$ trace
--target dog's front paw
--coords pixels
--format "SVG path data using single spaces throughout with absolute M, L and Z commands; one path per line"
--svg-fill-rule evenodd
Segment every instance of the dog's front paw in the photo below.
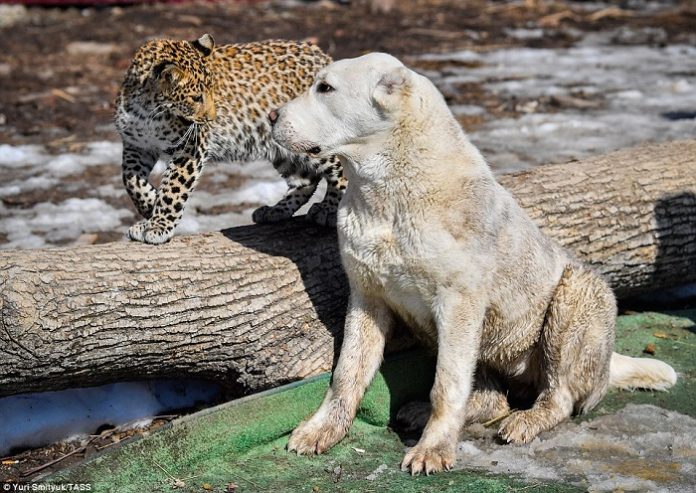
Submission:
M 412 475 L 418 475 L 423 472 L 427 475 L 434 473 L 452 469 L 455 461 L 455 451 L 454 444 L 445 443 L 434 446 L 423 445 L 419 442 L 418 444 L 409 450 L 402 461 L 401 468 L 404 472 L 410 470 Z
M 293 212 L 285 208 L 276 206 L 261 206 L 254 211 L 252 215 L 252 221 L 257 224 L 270 223 L 279 222 L 290 218 L 293 214 Z
M 499 437 L 504 441 L 508 443 L 524 444 L 532 441 L 542 430 L 538 423 L 538 419 L 533 409 L 524 411 L 517 411 L 505 419 L 501 424 L 498 433 Z
M 292 432 L 287 447 L 288 451 L 293 451 L 300 455 L 306 455 L 321 454 L 330 448 L 344 437 L 346 433 L 339 425 L 330 423 L 326 420 L 314 424 L 311 419 L 302 423 Z
M 320 203 L 316 203 L 311 206 L 307 213 L 307 219 L 321 226 L 332 227 L 336 227 L 337 217 L 337 210 L 334 206 L 321 202 Z

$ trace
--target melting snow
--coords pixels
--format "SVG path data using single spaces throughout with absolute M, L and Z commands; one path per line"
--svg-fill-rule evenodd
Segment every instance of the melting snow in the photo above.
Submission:
M 553 480 L 570 482 L 584 487 L 591 491 L 640 491 L 681 493 L 687 491 L 696 483 L 696 445 L 693 440 L 696 435 L 696 419 L 651 405 L 628 405 L 617 413 L 582 422 L 568 421 L 541 435 L 528 445 L 501 445 L 494 438 L 495 429 L 474 425 L 468 429 L 469 438 L 458 445 L 458 467 L 482 469 L 496 473 L 519 475 L 530 480 Z
M 144 382 L 126 382 L 88 388 L 20 395 L 0 398 L 0 414 L 3 418 L 3 425 L 0 429 L 0 456 L 7 454 L 14 448 L 36 447 L 63 440 L 76 438 L 94 432 L 103 425 L 118 427 L 143 427 L 149 423 L 151 417 L 170 410 L 191 407 L 202 402 L 210 402 L 216 398 L 219 392 L 219 385 L 203 381 L 186 382 L 170 380 L 153 380 Z
M 120 228 L 122 219 L 132 215 L 128 210 L 115 208 L 99 199 L 90 198 L 86 199 L 76 198 L 70 198 L 58 204 L 44 202 L 37 204 L 31 209 L 9 210 L 0 203 L 0 233 L 4 233 L 9 241 L 3 247 L 8 248 L 37 248 L 43 246 L 47 243 L 57 243 L 78 238 L 81 234 L 116 230 Z
M 425 71 L 445 93 L 455 94 L 462 83 L 478 83 L 504 101 L 512 103 L 551 97 L 573 97 L 589 103 L 586 108 L 560 108 L 553 112 L 534 112 L 535 105 L 527 106 L 531 111 L 518 118 L 491 119 L 470 133 L 472 140 L 481 147 L 493 166 L 500 170 L 517 169 L 550 162 L 561 162 L 648 142 L 696 137 L 696 118 L 671 120 L 663 114 L 676 111 L 696 111 L 696 91 L 690 78 L 696 71 L 696 47 L 683 45 L 660 47 L 636 46 L 584 46 L 563 49 L 542 49 L 520 48 L 481 53 L 466 51 L 456 53 L 422 56 L 422 60 L 454 62 L 445 72 Z M 454 107 L 455 114 L 472 114 Z M 464 62 L 466 66 L 456 67 L 456 62 Z

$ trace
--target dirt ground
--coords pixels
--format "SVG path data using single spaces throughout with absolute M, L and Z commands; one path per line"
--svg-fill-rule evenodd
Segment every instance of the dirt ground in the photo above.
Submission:
M 407 0 L 396 2 L 395 10 L 385 15 L 369 15 L 365 5 L 342 6 L 330 1 L 310 2 L 248 2 L 153 4 L 80 9 L 31 8 L 4 19 L 0 33 L 0 142 L 16 144 L 31 143 L 52 144 L 57 152 L 83 142 L 98 139 L 117 140 L 111 121 L 115 95 L 133 52 L 140 44 L 153 37 L 194 38 L 209 31 L 219 43 L 234 43 L 269 38 L 311 38 L 336 58 L 355 56 L 368 51 L 383 50 L 401 57 L 460 49 L 483 51 L 510 46 L 565 47 L 589 31 L 606 30 L 621 26 L 659 29 L 658 43 L 688 42 L 696 24 L 696 4 L 688 0 L 655 2 L 615 2 L 603 4 L 581 2 L 535 0 L 504 2 L 484 0 Z M 510 30 L 544 28 L 544 37 L 524 40 L 511 36 Z M 459 96 L 459 104 L 473 99 L 479 103 L 487 98 L 474 87 Z M 624 9 L 624 3 L 643 7 Z M 631 43 L 630 39 L 617 42 Z
M 30 449 L 0 459 L 0 483 L 21 483 L 28 482 L 39 475 L 58 470 L 103 452 L 125 440 L 145 436 L 157 430 L 180 415 L 174 414 L 165 416 L 155 417 L 149 425 L 137 428 L 125 429 L 119 429 L 106 427 L 98 433 L 76 440 L 69 440 L 34 449 Z
M 642 36 L 616 37 L 615 44 L 657 45 L 695 42 L 696 3 L 690 0 L 653 2 L 644 1 L 588 2 L 557 0 L 498 1 L 478 0 L 407 0 L 396 2 L 395 10 L 385 15 L 371 15 L 364 4 L 342 6 L 328 0 L 308 3 L 286 1 L 155 4 L 76 9 L 6 7 L 0 14 L 0 144 L 42 144 L 55 153 L 80 152 L 87 143 L 99 140 L 118 141 L 112 122 L 113 101 L 132 54 L 139 45 L 152 37 L 195 38 L 207 31 L 221 44 L 269 38 L 311 39 L 338 59 L 377 50 L 386 51 L 408 60 L 416 55 L 465 49 L 480 52 L 509 47 L 566 48 L 590 32 L 628 27 Z M 82 449 L 81 441 L 54 445 L 7 458 L 0 479 L 27 480 L 23 473 L 74 452 L 55 468 L 99 451 L 122 436 L 110 431 Z M 17 195 L 9 195 L 0 199 L 8 209 L 19 210 L 43 201 L 58 202 L 76 193 L 82 181 L 92 187 L 109 184 L 112 179 L 111 168 L 89 168 L 84 174 L 66 178 L 67 186 Z M 507 104 L 477 84 L 459 86 L 456 92 L 445 93 L 450 104 L 484 106 L 493 116 L 519 115 L 521 105 Z M 446 62 L 420 60 L 418 69 L 447 71 Z M 543 28 L 544 36 L 527 38 L 512 35 L 515 29 L 533 30 Z M 468 131 L 480 124 L 481 115 L 459 117 Z M 216 186 L 234 188 L 244 179 L 232 174 Z M 87 242 L 115 241 L 122 235 L 105 232 Z M 130 207 L 124 193 L 110 201 L 114 206 Z M 6 181 L 8 171 L 0 167 L 0 182 Z
M 519 169 L 518 162 L 540 164 L 578 158 L 574 150 L 544 147 L 558 140 L 578 141 L 575 135 L 540 136 L 546 154 L 538 153 L 539 145 L 530 139 L 526 154 L 513 145 L 508 157 L 491 156 L 507 138 L 496 137 L 487 124 L 507 119 L 512 130 L 525 124 L 515 120 L 533 113 L 585 112 L 586 124 L 594 120 L 591 110 L 608 106 L 602 91 L 589 95 L 581 91 L 562 97 L 552 95 L 528 96 L 492 91 L 483 78 L 449 83 L 485 63 L 480 60 L 422 58 L 424 54 L 451 53 L 466 49 L 484 55 L 510 48 L 570 48 L 593 33 L 609 33 L 608 43 L 618 50 L 628 48 L 696 45 L 696 4 L 689 0 L 635 0 L 598 3 L 562 0 L 403 0 L 388 14 L 370 14 L 364 0 L 345 7 L 331 0 L 312 2 L 279 0 L 247 2 L 158 3 L 90 8 L 47 8 L 0 5 L 0 144 L 40 146 L 41 155 L 32 166 L 0 162 L 0 248 L 35 248 L 43 246 L 122 241 L 125 229 L 135 220 L 132 206 L 121 185 L 119 165 L 120 150 L 113 148 L 104 166 L 85 166 L 81 172 L 53 170 L 70 159 L 93 163 L 95 142 L 120 143 L 112 122 L 114 98 L 133 52 L 146 40 L 157 37 L 192 39 L 210 31 L 220 44 L 271 38 L 311 39 L 338 59 L 374 50 L 389 51 L 434 78 L 451 106 L 465 109 L 456 116 L 466 131 L 473 135 L 479 130 L 492 138 L 477 140 L 485 155 L 496 158 L 498 169 Z M 257 175 L 211 167 L 205 173 L 186 215 L 178 233 L 192 233 L 249 223 L 250 210 L 270 200 L 236 201 L 222 194 L 256 184 Z M 673 83 L 689 88 L 690 67 L 682 67 L 683 74 L 669 66 Z M 632 139 L 618 139 L 607 148 L 590 149 L 596 153 L 630 145 L 644 138 L 631 131 Z M 646 141 L 672 138 L 663 124 L 646 136 Z M 546 74 L 540 74 L 539 86 L 553 83 Z M 611 70 L 616 59 L 596 62 Z M 512 82 L 518 74 L 491 77 Z M 73 223 L 58 228 L 55 221 L 67 222 L 73 216 Z M 26 152 L 12 147 L 8 153 Z

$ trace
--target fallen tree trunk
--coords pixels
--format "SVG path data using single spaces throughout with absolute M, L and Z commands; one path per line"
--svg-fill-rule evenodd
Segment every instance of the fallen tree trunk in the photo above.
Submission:
M 347 291 L 334 233 L 296 220 L 281 225 L 238 227 L 218 233 L 178 237 L 162 247 L 125 242 L 93 246 L 0 253 L 0 395 L 99 384 L 109 381 L 161 376 L 195 376 L 232 382 L 241 393 L 267 388 L 329 370 L 343 324 Z M 626 150 L 572 164 L 541 167 L 499 178 L 543 229 L 604 275 L 620 295 L 696 280 L 696 140 Z

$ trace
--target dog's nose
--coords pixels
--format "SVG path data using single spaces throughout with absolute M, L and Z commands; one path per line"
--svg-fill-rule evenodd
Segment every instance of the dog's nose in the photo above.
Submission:
M 275 124 L 279 116 L 278 112 L 275 110 L 271 110 L 269 114 L 268 115 L 269 120 L 272 125 Z

